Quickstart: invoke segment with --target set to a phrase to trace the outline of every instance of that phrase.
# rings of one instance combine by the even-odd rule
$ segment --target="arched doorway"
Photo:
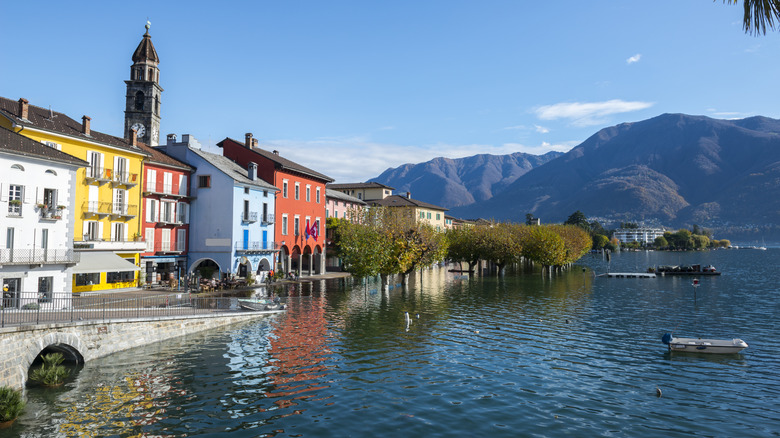
[[[300,247],[296,245],[292,249],[290,256],[290,263],[289,272],[300,272],[301,264],[300,255],[301,257],[301,251]]]

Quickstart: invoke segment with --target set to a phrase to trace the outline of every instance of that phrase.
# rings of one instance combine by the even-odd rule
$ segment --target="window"
[[[99,223],[95,221],[88,221],[86,225],[86,232],[84,236],[84,241],[95,241],[100,240],[101,236],[100,235],[99,227]]]
[[[107,283],[111,283],[130,282],[134,280],[134,271],[125,271],[121,272],[107,272],[106,277]]]
[[[440,220],[441,216],[440,218],[440,213],[436,213],[436,220]]]
[[[244,200],[243,203],[243,220],[245,221],[249,221],[249,202],[248,200]]]
[[[146,251],[150,252],[154,250],[155,228],[147,228],[145,229]]]
[[[163,172],[163,193],[170,194],[174,193],[173,192],[173,187],[172,180],[173,174],[170,172]]]
[[[76,286],[84,286],[98,284],[100,283],[100,273],[85,273],[83,274],[76,274]]]
[[[282,194],[283,198],[288,198],[288,182],[287,180],[283,180]]]
[[[138,91],[135,95],[135,100],[134,102],[135,110],[142,111],[143,111],[144,107],[144,95],[142,91]]]
[[[299,216],[295,216],[294,219],[294,235],[297,236],[300,234],[300,218]]]
[[[86,161],[90,164],[86,169],[86,178],[102,178],[104,157],[102,153],[91,151],[87,151],[87,157]]]
[[[188,224],[189,208],[189,204],[185,203],[178,203],[177,210],[177,222],[183,224]]]
[[[316,190],[316,203],[320,203],[320,197],[321,191],[319,187],[317,187]]]
[[[250,192],[250,191],[249,187],[245,187],[244,190],[244,194],[249,194]]]
[[[48,303],[52,301],[52,289],[53,277],[49,276],[50,277],[40,277],[38,283],[38,303]]]
[[[326,218],[330,217],[329,211],[330,210],[326,208]]]
[[[23,196],[24,190],[24,186],[11,184],[9,185],[8,200],[8,211],[9,215],[17,216],[21,216]]]
[[[263,197],[266,197],[267,199],[268,195],[268,190],[264,190],[263,193]]]
[[[42,203],[45,205],[48,210],[53,212],[57,205],[57,189],[51,189],[45,188],[44,190]]]
[[[282,217],[282,235],[287,235],[288,233],[288,216],[285,214],[283,214]]]
[[[6,249],[13,249],[14,247],[14,242],[15,230],[13,227],[9,227],[8,229],[7,227],[6,242]]]
[[[125,183],[129,181],[128,160],[123,157],[114,157],[114,172],[113,179],[122,183]]]
[[[299,200],[300,198],[300,185],[299,183],[295,183],[295,189],[294,198],[295,200]]]
[[[173,202],[162,201],[161,203],[160,218],[160,222],[171,223],[177,222],[175,220],[175,203]]]
[[[311,187],[312,186],[308,185],[306,187],[306,202],[311,202]]]
[[[121,242],[125,241],[125,223],[112,223],[112,242]]]
[[[147,169],[146,186],[146,191],[149,192],[157,192],[156,187],[156,177],[157,171],[153,169]]]
[[[201,175],[199,176],[198,177],[198,187],[201,188],[209,188],[210,186],[210,175]]]
[[[427,219],[431,219],[431,212],[428,212],[427,215]]]

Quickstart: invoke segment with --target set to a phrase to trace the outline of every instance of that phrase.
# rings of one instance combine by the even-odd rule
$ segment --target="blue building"
[[[169,155],[196,168],[191,179],[190,233],[189,238],[188,273],[203,277],[226,276],[244,278],[254,277],[257,283],[263,281],[273,265],[273,253],[279,250],[273,240],[274,228],[272,217],[275,210],[275,199],[278,189],[258,176],[256,163],[249,163],[245,169],[224,156],[203,151],[195,137],[184,134],[181,142],[176,142],[176,136],[172,134],[167,136],[167,144],[157,147]]]

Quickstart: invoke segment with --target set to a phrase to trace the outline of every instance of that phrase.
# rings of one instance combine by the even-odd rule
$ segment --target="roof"
[[[147,154],[139,148],[131,145],[129,141],[122,138],[109,135],[91,129],[89,137],[82,133],[82,124],[62,113],[32,105],[28,105],[28,119],[19,118],[19,102],[0,96],[0,115],[4,116],[17,125],[25,127],[31,127],[80,139],[86,141],[101,143],[141,155]]]
[[[138,145],[143,151],[147,152],[150,156],[147,162],[154,164],[158,164],[168,166],[175,167],[190,171],[194,171],[194,168],[188,164],[178,160],[167,154],[161,150],[142,143]]]
[[[0,152],[4,152],[27,157],[43,159],[49,161],[55,161],[80,167],[87,167],[89,163],[80,159],[39,142],[26,137],[8,129],[0,127]]]
[[[367,182],[363,183],[352,183],[332,184],[328,184],[327,187],[328,188],[336,190],[349,189],[370,189],[375,188],[384,189],[395,190],[394,188],[377,182]]]
[[[332,182],[334,179],[315,171],[290,160],[282,157],[277,153],[272,152],[256,147],[252,147],[251,151],[275,163],[283,169],[296,172],[328,182]],[[239,145],[244,145],[244,143],[228,137],[224,140],[218,143],[217,146],[221,147],[224,142],[229,140]]]
[[[144,62],[148,62],[156,64],[159,63],[159,58],[151,40],[151,37],[148,31],[148,26],[146,32],[143,36],[142,42],[141,41],[133,54],[132,59],[134,63]]]
[[[200,156],[219,170],[224,173],[238,183],[255,186],[267,190],[279,191],[278,188],[258,177],[254,180],[248,179],[247,169],[243,168],[236,163],[224,156],[207,152],[200,149],[190,148],[190,151]]]
[[[382,199],[367,201],[372,205],[376,206],[399,207],[412,207],[432,209],[435,210],[448,211],[448,209],[443,207],[438,206],[403,196],[397,195],[393,195]]]
[[[346,194],[342,192],[336,190],[332,190],[326,187],[326,198],[331,198],[349,202],[365,205],[367,203],[360,199]]]

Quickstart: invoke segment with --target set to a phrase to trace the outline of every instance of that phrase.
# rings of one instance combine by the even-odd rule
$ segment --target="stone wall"
[[[38,355],[49,346],[63,352],[67,359],[83,360],[87,367],[91,360],[117,352],[188,334],[263,317],[273,316],[275,313],[257,312],[238,312],[234,314],[201,315],[139,319],[114,320],[109,323],[99,322],[80,322],[32,326],[10,327],[0,329],[0,386],[23,388],[27,380],[29,367]]]

